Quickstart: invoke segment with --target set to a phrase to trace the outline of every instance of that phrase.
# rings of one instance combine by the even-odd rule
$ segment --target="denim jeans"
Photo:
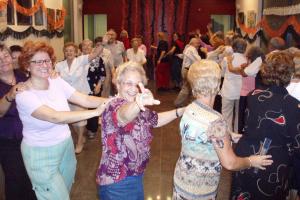
[[[99,185],[98,188],[98,195],[100,199],[101,200],[144,200],[143,178],[143,175],[138,175],[140,176],[129,176],[119,182],[107,185]]]

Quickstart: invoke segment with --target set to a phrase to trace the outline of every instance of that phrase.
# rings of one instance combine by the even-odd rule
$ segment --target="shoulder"
[[[18,82],[20,81],[23,82],[27,80],[29,78],[27,78],[25,73],[22,71],[18,69],[16,70],[14,70],[14,72]]]
[[[67,62],[68,61],[64,60],[62,61],[61,61],[55,64],[55,68],[59,69],[63,68],[67,66]]]

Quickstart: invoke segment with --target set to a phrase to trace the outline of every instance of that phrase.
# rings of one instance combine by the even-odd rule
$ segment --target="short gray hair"
[[[195,98],[199,95],[206,96],[214,96],[218,93],[220,84],[221,75],[221,71],[219,66],[215,61],[203,59],[203,60],[194,63],[190,66],[187,77],[192,89],[192,92]]]
[[[147,81],[146,74],[142,65],[136,62],[130,61],[122,64],[117,67],[115,75],[113,81],[114,84],[121,83],[123,81],[124,75],[128,72],[133,72],[133,71],[137,72],[141,75],[142,81],[142,82],[145,86],[147,83]]]

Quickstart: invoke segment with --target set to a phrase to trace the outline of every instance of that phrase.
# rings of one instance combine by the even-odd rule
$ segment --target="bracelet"
[[[8,96],[6,95],[5,94],[5,98],[7,102],[12,103],[13,101],[14,100],[9,100]]]
[[[252,166],[252,161],[250,157],[251,156],[247,157],[249,161],[250,165],[249,168],[253,167]]]
[[[175,111],[176,115],[176,118],[180,117],[178,113],[178,109],[177,107]]]

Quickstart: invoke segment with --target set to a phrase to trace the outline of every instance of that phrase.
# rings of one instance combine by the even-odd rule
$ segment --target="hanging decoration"
[[[300,4],[296,4],[296,5],[287,6],[283,7],[277,7],[265,8],[263,11],[263,15],[277,15],[281,16],[292,15],[299,14],[300,12]]]
[[[20,5],[17,1],[18,0],[10,0],[10,2],[12,5],[16,10],[18,12],[26,16],[31,16],[35,14],[41,8],[46,15],[47,19],[48,22],[54,30],[57,30],[63,27],[66,14],[66,10],[63,8],[61,9],[61,13],[59,17],[56,19],[53,18],[55,17],[51,15],[48,11],[43,1],[44,0],[37,0],[35,4],[30,8],[26,8]],[[3,4],[0,4],[0,8],[1,10],[1,5]],[[5,0],[4,1],[5,3]]]
[[[291,16],[287,18],[287,20],[277,29],[273,29],[269,24],[266,18],[267,17],[263,17],[259,23],[257,24],[255,28],[249,28],[242,24],[237,21],[237,25],[238,24],[240,29],[245,33],[249,35],[256,35],[256,33],[262,29],[264,30],[269,37],[274,37],[283,35],[286,30],[289,27],[287,26],[292,26],[296,33],[300,35],[300,23],[297,19],[296,16]]]
[[[19,40],[24,39],[30,35],[31,34],[32,34],[38,37],[46,37],[51,38],[56,37],[60,38],[63,37],[63,31],[59,31],[55,30],[54,31],[42,30],[38,30],[31,26],[29,28],[22,32],[19,32],[15,31],[9,27],[4,31],[5,32],[0,33],[0,41],[4,41],[6,39],[10,36],[14,38]]]
[[[5,9],[6,9],[8,2],[8,0],[0,0],[0,12],[4,10]]]
[[[40,7],[44,5],[43,2],[43,0],[37,0],[35,5],[34,6],[30,8],[26,8],[22,6],[15,0],[10,0],[12,4],[12,5],[16,10],[18,12],[26,16],[31,16],[35,14],[40,8]]]

